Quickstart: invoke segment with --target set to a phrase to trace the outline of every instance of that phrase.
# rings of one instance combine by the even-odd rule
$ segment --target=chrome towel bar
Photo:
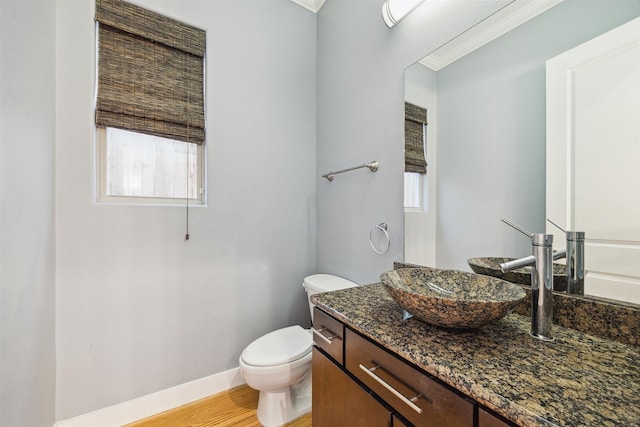
[[[328,179],[329,181],[333,181],[335,175],[346,172],[362,168],[369,168],[372,172],[376,172],[378,170],[379,164],[376,160],[371,162],[367,163],[357,166],[337,171],[333,172],[330,172],[324,175],[322,175],[322,177]]]

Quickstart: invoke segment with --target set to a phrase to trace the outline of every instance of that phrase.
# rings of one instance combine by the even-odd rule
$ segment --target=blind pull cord
[[[188,149],[187,147],[186,166],[186,221],[186,228],[185,241],[188,241],[190,237],[189,234],[189,162]],[[188,125],[187,128],[188,130]]]
[[[185,240],[188,241],[190,237],[189,234],[189,192],[188,194],[189,188],[189,178],[188,163],[188,159],[187,161],[187,185],[186,206],[186,229]]]
[[[189,234],[189,172],[189,155],[188,144],[187,146],[186,165],[186,219],[186,228],[185,241],[188,241],[190,237]],[[187,140],[190,141],[190,125],[188,117],[187,120]],[[187,90],[187,113],[189,112],[190,100],[190,94]],[[187,60],[187,67],[190,74],[191,71],[190,64]]]

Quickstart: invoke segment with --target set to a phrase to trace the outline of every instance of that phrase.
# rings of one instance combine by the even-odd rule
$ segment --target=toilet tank
[[[304,279],[303,286],[307,293],[309,305],[312,320],[313,322],[313,309],[314,305],[311,301],[311,295],[318,293],[332,291],[354,287],[358,286],[357,284],[346,279],[336,276],[328,274],[316,274],[307,277]]]

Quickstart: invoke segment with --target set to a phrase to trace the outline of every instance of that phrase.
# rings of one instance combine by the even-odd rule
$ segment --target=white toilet
[[[266,427],[280,426],[298,417],[311,410],[311,381],[312,335],[310,330],[295,325],[273,331],[255,340],[244,349],[239,360],[241,374],[247,384],[252,388],[260,391],[257,412],[258,420]],[[314,308],[309,297],[316,293],[343,289],[358,286],[353,282],[336,276],[325,274],[316,274],[305,278],[303,285],[307,293],[312,317]]]

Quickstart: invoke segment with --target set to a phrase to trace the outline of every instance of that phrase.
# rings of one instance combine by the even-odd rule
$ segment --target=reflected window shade
[[[410,172],[426,174],[427,163],[425,159],[424,140],[424,126],[427,125],[427,110],[409,103],[405,103],[405,172]]]
[[[96,125],[123,129],[203,145],[205,138],[204,93],[204,59],[206,39],[204,31],[120,0],[96,0],[96,20],[98,24],[98,84],[96,108]]]

